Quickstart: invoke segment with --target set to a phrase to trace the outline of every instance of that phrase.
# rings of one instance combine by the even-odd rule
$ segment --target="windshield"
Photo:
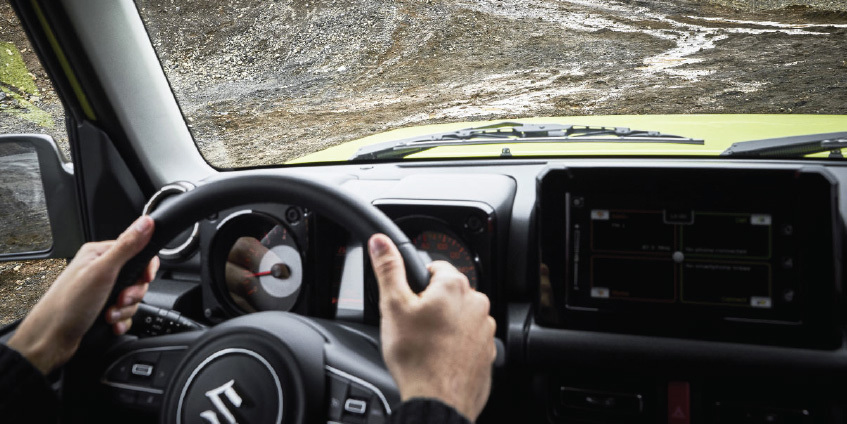
[[[718,155],[735,141],[847,131],[847,0],[731,0],[610,2],[597,0],[329,1],[306,0],[195,2],[135,1],[201,153],[214,166],[227,168],[351,159],[362,146],[503,122],[620,127],[706,140],[704,145],[629,143],[534,143],[523,149],[519,141],[456,152],[459,147],[437,148],[391,159],[418,157],[470,157],[500,155],[506,145],[514,154],[549,155],[593,154],[628,155]],[[686,115],[670,119],[656,114]]]

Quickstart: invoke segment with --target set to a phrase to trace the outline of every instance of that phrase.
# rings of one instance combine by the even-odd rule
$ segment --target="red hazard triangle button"
[[[690,387],[688,382],[673,382],[668,382],[668,424],[690,424]]]

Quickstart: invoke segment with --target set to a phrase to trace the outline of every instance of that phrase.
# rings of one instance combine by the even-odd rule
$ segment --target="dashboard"
[[[270,202],[223,210],[196,224],[194,230],[186,230],[168,245],[163,260],[162,277],[154,282],[147,303],[163,308],[184,309],[190,304],[198,306],[208,323],[215,324],[243,314],[264,311],[283,311],[318,317],[376,324],[378,299],[375,280],[361,242],[330,220],[297,205]],[[373,204],[395,222],[407,235],[426,262],[441,260],[449,262],[465,275],[473,288],[494,297],[502,284],[501,253],[497,249],[506,238],[515,183],[511,179],[501,176],[483,175],[470,177],[458,175],[441,178],[444,184],[451,185],[453,179],[464,179],[467,186],[453,194],[443,192],[441,198],[410,198],[392,194],[373,200]],[[403,180],[394,193],[418,192],[425,187],[435,188],[439,178],[411,176]],[[152,197],[145,209],[149,212],[183,191],[168,186]],[[159,330],[141,327],[135,331],[155,335]],[[183,292],[172,290],[176,286],[183,287]],[[350,186],[361,182],[349,181]]]
[[[328,167],[340,188],[377,206],[407,234],[425,260],[447,260],[459,269],[475,289],[488,294],[506,355],[506,365],[496,370],[491,400],[479,422],[501,422],[503,415],[530,422],[843,422],[847,417],[847,350],[844,343],[843,244],[847,171],[842,167],[815,163],[663,160],[622,161],[585,158],[579,161],[473,161],[473,167],[461,167],[462,162],[348,165]],[[246,313],[276,310],[370,326],[378,324],[378,292],[361,240],[352,240],[348,231],[313,211],[275,199],[217,212],[188,229],[170,244],[145,302],[203,325],[214,325]],[[152,318],[133,330],[140,336],[179,331],[165,320]],[[152,208],[180,192],[170,189],[148,205]],[[308,173],[309,169],[290,168],[279,172]]]

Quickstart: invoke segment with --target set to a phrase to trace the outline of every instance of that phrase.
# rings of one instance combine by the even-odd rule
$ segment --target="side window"
[[[0,134],[42,133],[52,136],[57,142],[66,159],[70,159],[67,133],[65,127],[63,106],[31,46],[26,35],[9,3],[0,1]],[[0,152],[0,247],[0,253],[44,250],[51,245],[42,188],[34,153],[18,149],[10,145]],[[65,260],[40,260],[32,261],[0,263],[0,326],[10,323],[26,314],[65,267]]]

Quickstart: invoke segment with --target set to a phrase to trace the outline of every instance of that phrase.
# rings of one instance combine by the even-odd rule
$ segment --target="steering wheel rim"
[[[156,223],[153,236],[145,249],[129,261],[120,271],[109,305],[123,288],[135,282],[152,257],[167,243],[185,228],[219,211],[251,203],[265,202],[276,199],[315,210],[346,228],[357,238],[364,241],[377,232],[386,234],[397,246],[404,260],[410,285],[414,291],[423,291],[429,278],[429,274],[413,245],[406,236],[393,222],[374,206],[339,190],[336,186],[321,181],[293,175],[273,175],[252,173],[212,181],[166,201],[150,215]],[[333,365],[348,366],[383,382],[383,386],[392,379],[385,368],[372,372],[375,363],[381,363],[379,349],[371,344],[367,358],[360,357],[354,345],[361,347],[362,341],[351,340],[351,336],[330,334],[346,331],[333,323],[284,313],[246,316],[235,319],[204,333],[187,350],[181,366],[186,366],[208,354],[209,340],[234,340],[242,335],[244,329],[269,327],[265,333],[280,342],[281,350],[297,351],[300,347],[292,345],[285,347],[286,338],[311,332],[319,335],[324,344],[322,360],[327,368]],[[75,373],[91,366],[98,352],[111,345],[113,338],[104,320],[91,329],[84,342],[81,357],[69,364]],[[165,396],[173,395],[173,386],[180,384],[181,373],[173,374]],[[267,326],[261,322],[262,318],[275,320],[278,324]],[[163,344],[168,343],[166,336],[160,338]],[[301,358],[316,355],[300,353]],[[298,361],[287,360],[293,366]],[[310,352],[315,352],[315,341]],[[324,383],[313,383],[322,388]]]
[[[271,199],[283,199],[288,203],[316,210],[350,231],[357,238],[365,242],[372,234],[383,233],[395,243],[403,258],[410,287],[416,292],[424,290],[429,280],[429,273],[411,241],[392,221],[374,206],[321,181],[294,175],[250,175],[232,177],[215,181],[195,188],[168,201],[149,215],[155,220],[154,234],[146,247],[126,264],[119,274],[111,300],[124,288],[133,283],[156,253],[188,226],[221,210],[245,204],[267,201]]]

